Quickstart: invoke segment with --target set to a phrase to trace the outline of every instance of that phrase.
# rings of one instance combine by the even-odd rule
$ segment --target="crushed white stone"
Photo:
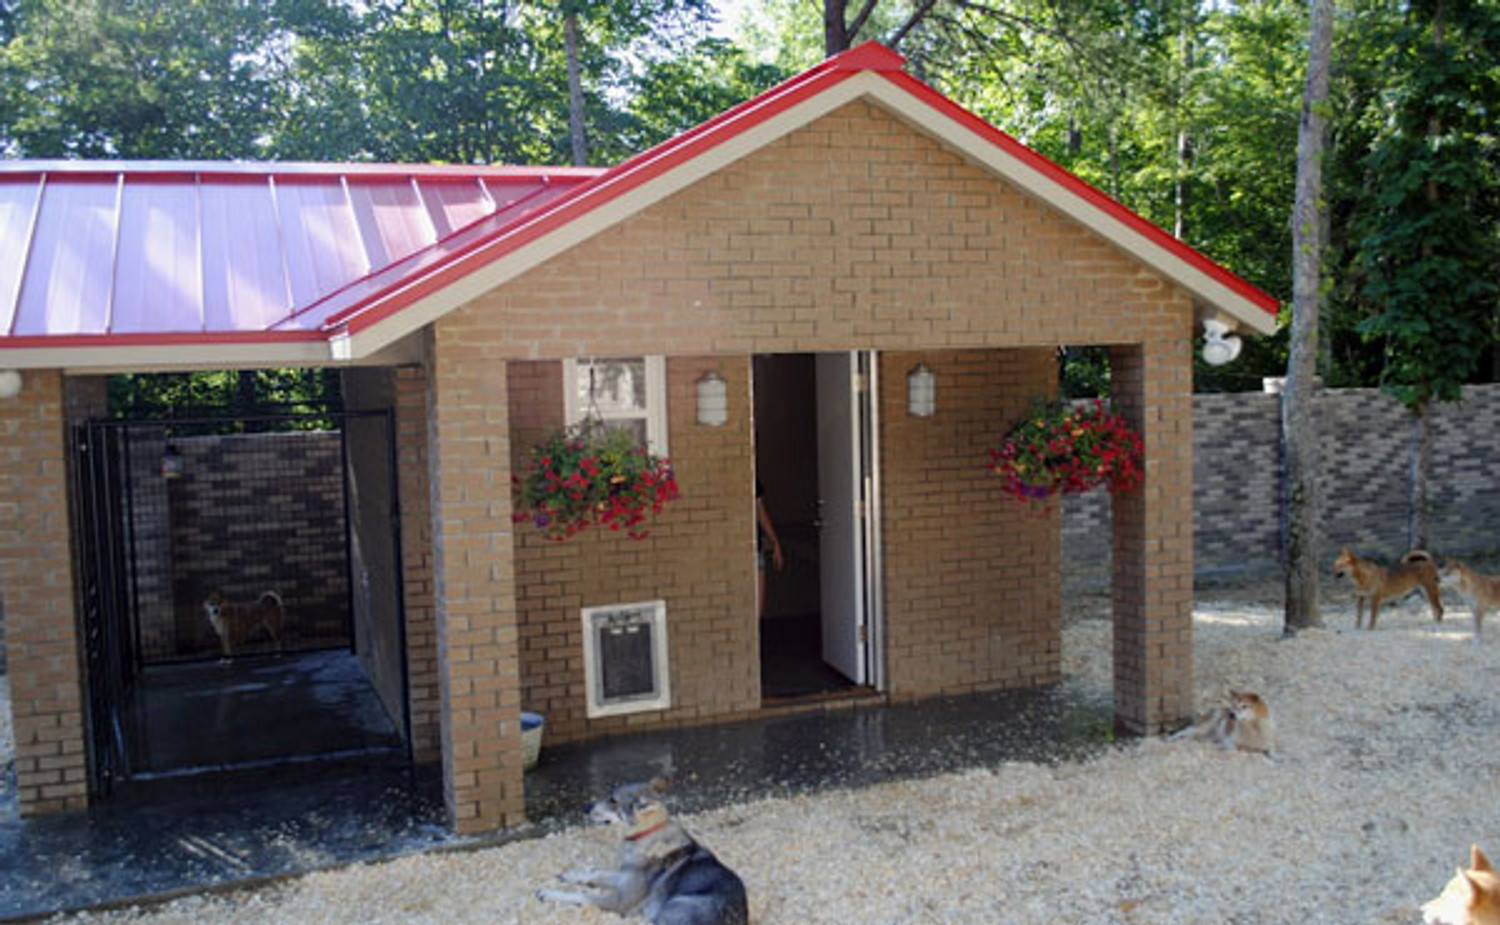
[[[1474,841],[1500,853],[1500,625],[1482,647],[1473,645],[1468,611],[1455,607],[1444,624],[1432,624],[1417,601],[1383,611],[1378,632],[1353,632],[1348,596],[1325,608],[1330,627],[1281,640],[1279,593],[1201,593],[1194,612],[1199,705],[1215,703],[1228,685],[1257,690],[1273,705],[1281,745],[1274,759],[1220,751],[1205,743],[1152,740],[1126,744],[1093,760],[1056,766],[1010,764],[917,781],[733,806],[684,818],[689,827],[744,878],[756,923],[1403,923],[1420,921],[1418,906],[1438,892]],[[621,921],[597,910],[543,904],[532,893],[569,866],[611,866],[617,847],[605,832],[582,829],[478,852],[428,855],[313,874],[265,891],[181,900],[160,908],[81,917],[73,921],[188,923],[583,923]],[[1110,626],[1086,617],[1065,628],[1065,670],[1081,683],[1110,687]]]

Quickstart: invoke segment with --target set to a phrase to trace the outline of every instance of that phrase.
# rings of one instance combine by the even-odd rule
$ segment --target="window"
[[[582,609],[588,718],[668,708],[671,704],[664,601],[654,601],[593,607]]]
[[[565,406],[568,424],[574,424],[589,416],[601,418],[607,425],[633,431],[640,443],[659,455],[667,456],[665,360],[662,356],[571,359],[564,361]]]

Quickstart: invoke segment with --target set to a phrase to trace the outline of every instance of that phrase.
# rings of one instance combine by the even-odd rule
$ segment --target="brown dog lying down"
[[[1170,739],[1192,739],[1210,741],[1227,750],[1238,750],[1263,753],[1269,757],[1274,747],[1274,726],[1268,703],[1256,693],[1230,690],[1228,704],[1211,710],[1192,725],[1173,734]]]
[[[1348,575],[1354,583],[1356,598],[1356,630],[1362,626],[1364,604],[1367,599],[1370,603],[1369,629],[1374,630],[1381,602],[1398,600],[1420,589],[1427,596],[1435,621],[1441,621],[1443,617],[1437,566],[1432,556],[1424,550],[1411,550],[1395,565],[1388,568],[1360,557],[1344,546],[1334,564],[1334,575],[1337,579]]]

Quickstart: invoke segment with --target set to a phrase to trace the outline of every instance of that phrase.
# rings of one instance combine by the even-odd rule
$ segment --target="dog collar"
[[[648,828],[633,833],[627,834],[623,839],[627,841],[633,841],[638,840],[661,830],[668,824],[666,819]]]

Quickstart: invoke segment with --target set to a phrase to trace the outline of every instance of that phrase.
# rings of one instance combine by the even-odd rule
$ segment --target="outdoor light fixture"
[[[1202,349],[1202,357],[1208,365],[1219,366],[1229,363],[1238,357],[1243,345],[1240,338],[1229,334],[1230,326],[1218,320],[1210,319],[1203,322],[1204,332],[1204,343]]]
[[[22,380],[20,372],[16,370],[0,370],[0,400],[6,400],[14,398],[20,393],[22,386]]]
[[[697,419],[700,424],[708,426],[722,426],[728,421],[727,383],[716,371],[708,371],[697,381]]]
[[[908,373],[908,410],[910,415],[918,417],[931,417],[935,412],[935,395],[936,387],[935,376],[925,364],[920,363]]]

